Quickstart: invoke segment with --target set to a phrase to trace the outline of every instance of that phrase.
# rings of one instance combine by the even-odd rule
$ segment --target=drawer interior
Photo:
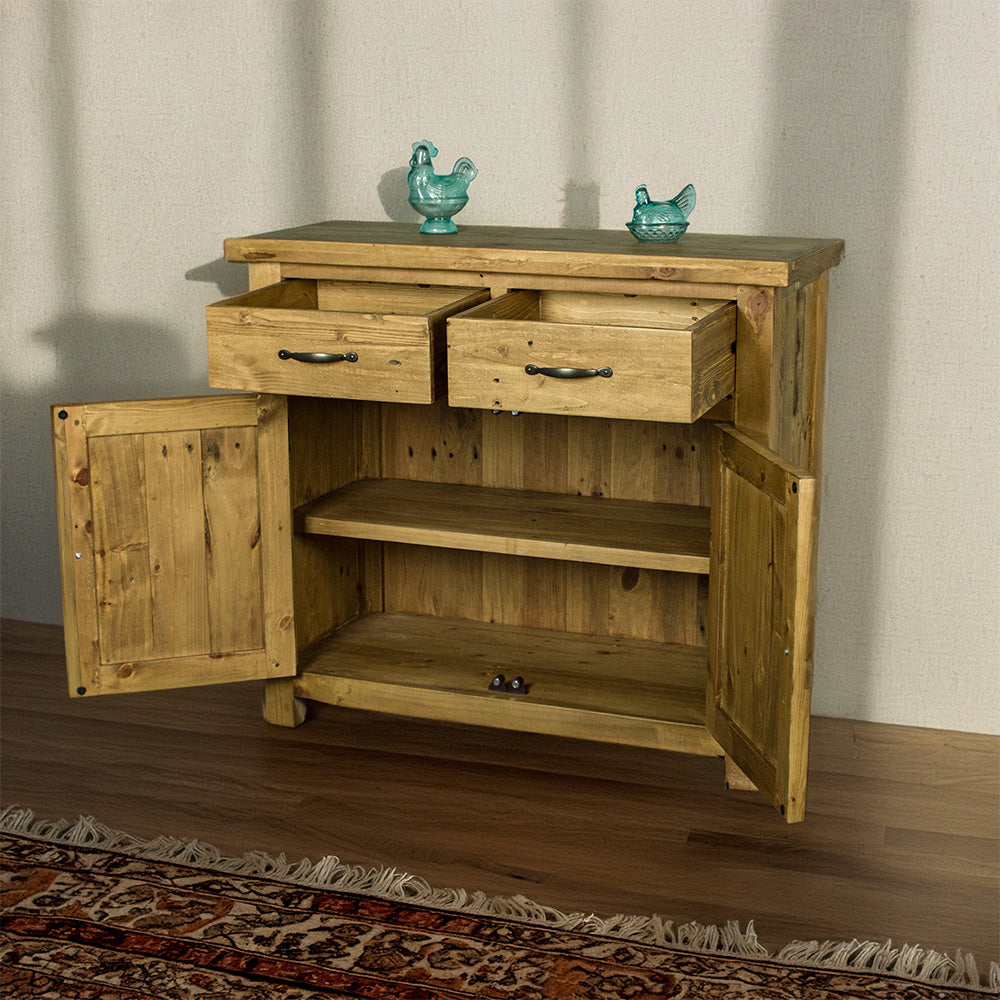
[[[416,285],[307,279],[291,279],[257,289],[214,304],[211,309],[250,307],[260,309],[311,310],[342,313],[402,316],[433,317],[443,312],[447,314],[472,303],[486,292],[446,286]]]
[[[462,318],[558,324],[570,324],[689,331],[711,318],[732,312],[735,322],[735,309],[729,300],[679,298],[662,296],[601,293],[583,293],[574,291],[522,290],[509,293],[462,314]]]
[[[316,280],[317,308],[321,310],[347,312],[377,312],[389,315],[407,315],[428,316],[443,310],[452,310],[458,302],[467,300],[470,290],[443,286],[414,286],[401,284],[350,282],[326,280]]]

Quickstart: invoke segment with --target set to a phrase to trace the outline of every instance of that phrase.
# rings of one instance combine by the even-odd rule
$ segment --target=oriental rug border
[[[520,896],[499,897],[458,889],[434,888],[421,878],[393,869],[374,869],[345,863],[335,856],[294,862],[254,852],[234,859],[201,842],[164,837],[143,841],[84,816],[74,821],[37,819],[31,810],[13,806],[0,812],[0,827],[9,852],[2,867],[5,933],[0,953],[6,979],[45,965],[51,940],[92,942],[110,951],[124,932],[122,918],[104,919],[64,903],[46,911],[45,892],[29,889],[33,871],[43,869],[49,856],[52,870],[100,862],[104,879],[127,876],[129,859],[165,865],[164,885],[212,889],[210,872],[230,877],[266,903],[290,892],[308,901],[323,896],[341,919],[384,927],[418,926],[422,943],[441,932],[470,965],[460,976],[453,956],[448,974],[384,987],[380,975],[358,987],[348,966],[340,973],[315,957],[323,951],[297,951],[291,964],[342,984],[329,987],[294,983],[273,994],[250,992],[247,996],[318,997],[526,997],[613,997],[605,989],[635,990],[622,996],[855,997],[911,997],[915,1000],[1000,995],[1000,967],[995,963],[981,974],[973,957],[958,951],[953,957],[917,947],[893,947],[891,942],[794,941],[772,955],[759,942],[752,922],[743,929],[734,921],[720,927],[689,923],[678,925],[662,917],[565,913]],[[516,976],[510,954],[468,956],[474,947],[453,945],[467,932],[476,947],[500,944],[541,949],[526,962],[536,981],[508,992],[467,969],[488,968],[493,975],[507,961],[507,977]],[[166,947],[211,967],[219,940],[235,940],[231,927],[223,933],[216,927],[214,938],[179,933]],[[569,992],[564,973],[546,965],[557,953],[564,964],[572,954],[574,975],[590,976],[588,992]],[[129,947],[142,952],[138,924],[164,942],[156,913],[128,923]],[[269,953],[233,945],[233,962],[250,961],[255,971],[269,967]],[[157,993],[104,990],[78,994],[82,997],[161,996]],[[335,923],[315,925],[299,936],[318,940],[337,932]],[[61,860],[45,854],[46,844],[67,849]],[[271,964],[287,968],[289,955],[279,955]],[[675,992],[686,976],[694,992]]]

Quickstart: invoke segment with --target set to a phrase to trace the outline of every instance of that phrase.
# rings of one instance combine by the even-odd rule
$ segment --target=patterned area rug
[[[920,950],[861,944],[800,943],[771,958],[757,943],[752,929],[676,926],[656,918],[611,918],[556,913],[521,898],[499,899],[459,891],[435,890],[410,875],[345,866],[336,857],[294,865],[258,854],[230,860],[203,844],[173,840],[140,841],[84,818],[73,824],[37,822],[29,810],[10,808],[1,815],[3,860],[0,994],[6,997],[87,1000],[309,1000],[327,998],[378,1000],[460,1000],[467,998],[509,998],[513,1000],[645,1000],[651,998],[754,1000],[842,1000],[848,998],[955,1000],[999,992],[1000,973],[994,966],[991,985],[980,987],[974,961]]]

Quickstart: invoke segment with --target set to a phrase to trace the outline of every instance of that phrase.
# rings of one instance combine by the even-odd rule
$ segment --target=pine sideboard
[[[330,222],[225,241],[227,259],[248,264],[250,291],[207,307],[208,383],[233,392],[194,398],[54,406],[52,410],[69,689],[76,696],[264,679],[264,717],[274,725],[299,725],[309,700],[381,712],[724,757],[727,780],[758,788],[791,822],[804,816],[810,715],[815,561],[828,278],[843,253],[842,241],[688,234],[674,244],[640,244],[627,232],[465,226],[451,236],[421,236],[415,224]]]

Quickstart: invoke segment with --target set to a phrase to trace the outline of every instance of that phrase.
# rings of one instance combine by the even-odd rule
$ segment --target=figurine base
[[[420,228],[420,233],[433,234],[449,234],[456,233],[458,229],[457,225],[450,219],[446,218],[438,219],[429,219],[424,222]]]
[[[685,222],[679,223],[663,223],[645,224],[633,222],[629,222],[625,225],[636,239],[643,242],[659,242],[664,243],[677,241],[686,231],[689,224]]]

